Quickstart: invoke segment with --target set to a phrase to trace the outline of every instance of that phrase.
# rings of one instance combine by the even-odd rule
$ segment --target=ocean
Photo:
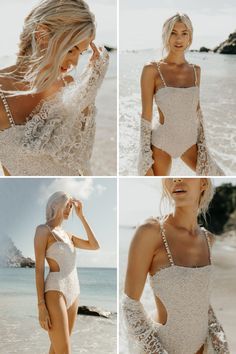
[[[207,139],[210,150],[224,171],[226,175],[236,175],[236,125],[235,121],[236,103],[235,97],[236,85],[235,79],[236,75],[236,56],[210,53],[189,52],[186,57],[188,61],[201,66],[201,106],[205,121]],[[120,113],[119,124],[120,128],[119,141],[120,156],[119,163],[119,169],[120,175],[137,175],[137,164],[139,133],[139,125],[141,109],[140,94],[140,74],[145,63],[162,58],[161,51],[155,50],[144,50],[140,51],[133,51],[121,52],[119,57],[120,77],[119,86],[120,96],[120,101],[119,105]],[[194,173],[179,159],[174,159],[171,174],[174,175],[193,175]],[[154,109],[154,119],[157,119],[157,113]]]
[[[0,268],[0,354],[24,354],[29,353],[40,354],[44,354],[48,353],[49,341],[47,334],[40,326],[38,322],[37,309],[37,301],[34,276],[34,269],[14,268]],[[95,352],[101,354],[116,354],[116,337],[117,325],[116,314],[117,310],[116,287],[116,269],[102,268],[78,268],[78,274],[81,288],[80,305],[84,305],[95,306],[103,310],[113,311],[112,317],[108,319],[96,317],[79,315],[72,336],[72,350],[73,354]]]

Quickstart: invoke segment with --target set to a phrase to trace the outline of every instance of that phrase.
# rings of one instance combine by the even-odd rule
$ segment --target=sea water
[[[38,322],[37,304],[37,300],[34,277],[35,269],[11,268],[0,268],[0,354],[26,354],[24,353],[44,354],[48,353],[49,341],[47,334],[40,326]],[[80,301],[80,305],[95,306],[103,310],[113,311],[112,317],[108,319],[96,317],[78,315],[72,337],[72,353],[88,353],[95,352],[101,354],[116,354],[116,269],[102,268],[78,268],[78,274],[81,288]]]
[[[236,105],[235,93],[236,89],[236,56],[211,53],[188,52],[187,57],[187,61],[201,66],[201,88],[200,92],[201,100],[201,106],[205,121],[207,141],[212,154],[223,168],[226,175],[236,175],[236,123],[235,119]],[[119,122],[120,130],[119,139],[120,155],[119,166],[121,175],[137,175],[137,166],[139,135],[139,126],[141,109],[140,92],[140,77],[143,67],[147,62],[160,60],[161,56],[161,52],[156,50],[143,50],[141,51],[135,51],[121,52],[119,61],[120,73],[120,118]],[[172,174],[193,175],[192,171],[184,165],[180,159],[173,160]],[[157,113],[155,108],[154,113],[154,121],[157,121]]]

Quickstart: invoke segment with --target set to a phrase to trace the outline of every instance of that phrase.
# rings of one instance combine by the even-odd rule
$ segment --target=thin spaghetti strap
[[[169,247],[168,243],[166,239],[165,231],[163,223],[160,223],[160,229],[162,238],[166,251],[168,258],[169,261],[171,266],[175,265],[174,264],[174,263]]]
[[[161,71],[160,66],[160,62],[157,63],[157,68],[161,79],[164,86],[166,87],[167,86]]]
[[[45,224],[49,231],[53,236],[56,241],[58,242],[58,240],[50,228],[47,224]]]
[[[9,121],[11,127],[15,126],[16,125],[14,120],[9,106],[5,96],[3,92],[1,90],[0,92],[0,96],[2,100],[4,106],[5,112],[6,110],[7,117]]]
[[[210,264],[212,264],[211,253],[211,246],[208,233],[206,229],[204,228],[203,227],[204,234],[206,238],[208,247],[209,254],[209,258]]]
[[[197,86],[197,76],[196,69],[194,64],[192,64],[194,72],[195,82],[195,86]]]

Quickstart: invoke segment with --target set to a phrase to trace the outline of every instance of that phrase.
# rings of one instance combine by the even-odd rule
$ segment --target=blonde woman
[[[148,220],[136,230],[135,234],[130,247],[125,286],[125,293],[123,301],[123,313],[127,331],[132,349],[130,353],[155,354],[198,354],[207,353],[230,354],[223,329],[218,322],[210,305],[210,295],[212,287],[212,277],[211,248],[215,237],[205,229],[199,226],[197,218],[200,213],[205,214],[213,194],[212,180],[205,178],[168,178],[163,180],[163,199],[170,201],[174,212],[160,219],[152,218]],[[156,304],[155,319],[150,319],[140,301],[148,273]]]
[[[95,131],[95,100],[97,91],[103,80],[108,64],[108,55],[105,49],[99,48],[94,44],[95,34],[95,18],[88,6],[83,0],[43,0],[32,10],[25,20],[23,30],[21,34],[16,64],[0,71],[0,160],[6,175],[91,175],[90,160],[93,147]],[[74,77],[69,74],[70,70],[77,66],[80,56],[90,47],[93,53],[83,73]]]
[[[91,250],[99,249],[99,245],[92,230],[84,217],[82,205],[79,200],[73,199],[63,192],[56,192],[49,198],[46,209],[46,223],[37,227],[34,241],[36,266],[35,267],[38,302],[39,320],[41,327],[47,331],[50,338],[51,344],[49,354],[71,354],[71,350],[70,337],[77,315],[80,288],[77,275],[76,262],[76,248]],[[84,228],[87,235],[87,240],[82,239],[72,234],[65,231],[62,227],[63,221],[68,219],[71,213],[73,207]],[[45,282],[44,279],[44,269],[45,258],[50,269]]]
[[[212,158],[207,148],[205,138],[203,123],[203,118],[201,113],[199,97],[200,79],[200,67],[196,65],[188,63],[185,57],[185,52],[191,45],[193,37],[193,29],[191,21],[186,14],[176,14],[164,23],[162,32],[163,46],[167,53],[165,57],[158,62],[153,62],[144,66],[141,78],[142,109],[139,164],[138,169],[140,175],[154,175],[165,176],[170,174],[172,159],[179,157],[198,175],[224,175],[223,171],[219,168]],[[152,130],[153,99],[155,100],[159,114],[159,123]]]

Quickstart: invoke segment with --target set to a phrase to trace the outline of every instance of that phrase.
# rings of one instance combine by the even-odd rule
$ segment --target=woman
[[[190,47],[193,37],[193,29],[192,24],[188,16],[184,14],[176,14],[164,23],[162,36],[164,49],[167,51],[166,57],[158,62],[149,63],[144,67],[141,78],[142,104],[141,132],[139,162],[138,170],[140,175],[155,175],[164,176],[170,174],[172,158],[180,157],[197,175],[222,175],[224,174],[211,157],[206,145],[202,116],[199,99],[200,75],[200,67],[196,65],[188,63],[185,57],[185,51]],[[155,99],[159,114],[159,123],[152,129],[153,98]]]
[[[90,163],[95,133],[95,100],[97,91],[103,80],[108,64],[108,55],[105,49],[97,48],[93,41],[95,37],[95,19],[88,6],[83,0],[43,0],[36,6],[26,18],[21,36],[16,64],[0,71],[0,160],[6,175],[91,175]],[[69,75],[69,71],[78,64],[79,56],[90,46],[93,52],[88,64],[83,73],[75,78]]]
[[[36,283],[38,300],[39,320],[41,327],[47,331],[50,338],[51,344],[49,354],[71,354],[70,337],[76,319],[80,292],[76,266],[76,248],[91,250],[95,250],[100,247],[92,231],[83,214],[83,209],[80,201],[73,199],[63,192],[56,192],[49,198],[46,209],[46,223],[37,227],[34,241],[35,247],[35,257],[36,263],[35,267],[36,275]],[[64,231],[62,227],[63,221],[68,219],[73,206],[77,215],[82,223],[87,235],[87,240],[82,239],[70,233]],[[44,283],[44,264],[46,258],[50,270]]]
[[[217,320],[210,305],[210,294],[212,286],[212,280],[211,247],[214,241],[214,236],[198,225],[197,217],[201,213],[205,214],[213,194],[211,180],[206,178],[163,179],[163,198],[168,200],[174,207],[173,213],[159,219],[153,218],[149,220],[137,229],[130,247],[127,272],[125,284],[125,295],[123,301],[123,313],[129,338],[133,346],[131,353],[157,354],[161,353],[176,354],[229,353],[228,347],[224,332]],[[148,317],[140,301],[148,272],[156,304],[156,313],[154,321]]]

